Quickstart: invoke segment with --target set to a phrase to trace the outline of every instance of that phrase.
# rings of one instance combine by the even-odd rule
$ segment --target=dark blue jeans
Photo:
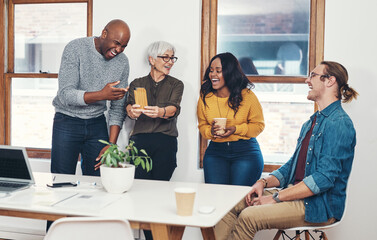
[[[80,154],[81,154],[81,167],[83,175],[100,176],[100,170],[95,171],[93,166],[97,163],[95,160],[105,145],[97,140],[102,139],[108,141],[109,138],[106,120],[104,115],[91,119],[82,119],[68,116],[57,112],[54,117],[51,154],[51,172],[54,173],[75,174],[77,162]]]
[[[205,153],[204,160],[203,159],[205,182],[207,183],[237,185],[251,186],[260,178],[264,165],[263,157],[258,142],[254,137],[248,140],[241,140],[233,142],[229,142],[219,143],[211,141]]]

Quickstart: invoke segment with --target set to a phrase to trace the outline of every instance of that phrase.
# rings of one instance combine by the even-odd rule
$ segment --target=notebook
[[[18,147],[6,145],[0,145],[0,192],[11,192],[25,188],[27,188],[34,184],[34,179],[33,177],[25,147]]]

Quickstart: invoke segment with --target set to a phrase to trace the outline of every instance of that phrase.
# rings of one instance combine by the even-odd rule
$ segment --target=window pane
[[[218,25],[217,52],[231,52],[238,58],[246,74],[251,75],[278,75],[307,76],[308,72],[308,61],[310,14],[310,0],[218,0]],[[253,69],[252,65],[255,65],[257,72]]]
[[[281,89],[278,84],[255,84],[255,89],[253,89],[262,105],[265,122],[265,129],[257,138],[261,148],[265,163],[284,163],[291,157],[295,149],[295,148],[301,127],[305,121],[307,121],[314,111],[314,105],[312,101],[307,100],[306,96],[309,90],[306,84],[283,84],[287,88]]]
[[[57,79],[36,79],[12,78],[11,107],[11,145],[41,148],[51,148],[52,124],[55,111],[54,107],[52,105],[52,100],[56,95],[58,87]]]
[[[29,72],[32,73],[40,72],[57,73],[59,69],[62,53],[65,46],[69,41],[79,37],[85,37],[87,32],[87,3],[66,3],[62,4],[15,4],[15,11],[15,73]]]

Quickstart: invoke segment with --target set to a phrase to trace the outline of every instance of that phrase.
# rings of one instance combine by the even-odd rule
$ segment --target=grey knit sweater
[[[53,101],[53,105],[56,111],[74,117],[85,119],[95,118],[103,114],[107,109],[107,101],[100,101],[90,104],[84,103],[84,92],[90,92],[99,91],[108,83],[120,80],[121,81],[116,87],[124,88],[128,86],[129,64],[128,59],[124,53],[119,54],[111,60],[107,60],[96,50],[94,42],[94,37],[88,37],[72,40],[65,48],[62,57],[58,80],[59,84],[59,88],[56,96]],[[116,125],[121,126],[125,117],[125,111],[124,106],[125,102],[125,98],[118,100],[110,101],[109,110],[109,125]]]

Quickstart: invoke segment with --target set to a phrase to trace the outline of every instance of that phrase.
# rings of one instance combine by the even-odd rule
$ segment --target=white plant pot
[[[100,168],[100,172],[102,184],[106,191],[110,193],[117,193],[117,194],[125,192],[129,190],[132,186],[134,180],[135,170],[135,166],[130,164],[124,164],[125,167],[121,168],[116,168],[108,167],[105,165],[101,165]]]

